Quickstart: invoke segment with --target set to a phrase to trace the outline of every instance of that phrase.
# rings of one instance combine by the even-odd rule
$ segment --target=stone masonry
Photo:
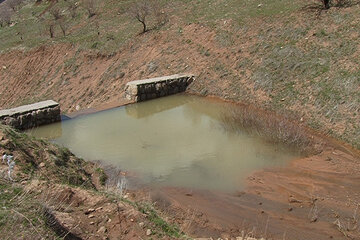
[[[148,100],[182,92],[184,92],[192,81],[194,80],[194,76],[190,74],[191,75],[185,74],[178,74],[174,75],[161,77],[142,80],[138,80],[130,82],[126,84],[125,93],[126,98],[135,102],[138,102]]]
[[[9,125],[17,129],[22,130],[31,128],[45,124],[56,122],[61,120],[60,111],[60,107],[58,103],[52,100],[48,100],[28,105],[26,105],[10,109],[0,110],[0,120],[2,124]]]

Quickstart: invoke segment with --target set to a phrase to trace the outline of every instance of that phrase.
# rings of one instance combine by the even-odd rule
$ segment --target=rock
[[[80,105],[76,105],[76,109],[75,107],[76,111],[78,111],[80,110]]]
[[[290,196],[288,200],[290,204],[291,203],[301,203],[302,201],[295,198],[296,197]]]
[[[88,218],[94,218],[96,216],[92,215],[89,215]]]
[[[2,67],[3,70],[6,70],[7,68],[4,64]]]
[[[90,208],[86,211],[85,212],[86,216],[87,215],[95,211],[95,209],[94,208]]]
[[[140,222],[139,225],[139,227],[143,228],[144,226],[144,222]]]
[[[40,169],[41,168],[45,167],[45,163],[43,162],[42,161],[39,165]]]
[[[103,208],[103,207],[99,207],[94,210],[97,211],[104,209]]]
[[[146,232],[146,236],[150,236],[152,233],[151,229],[147,229]]]
[[[149,74],[150,73],[152,73],[156,71],[158,67],[156,63],[157,62],[153,62],[153,61],[149,63],[147,67],[148,67]]]
[[[95,222],[91,222],[88,224],[93,225],[95,224]]]
[[[105,226],[102,226],[102,228],[101,226],[97,232],[100,233],[106,233],[107,232],[107,228],[106,230]]]
[[[54,230],[60,235],[63,236],[67,236],[68,239],[79,239],[79,235],[80,237],[82,233],[82,231],[78,226],[78,222],[74,219],[72,218],[70,214],[61,212],[53,211],[49,209],[45,209],[45,214],[44,214],[47,223],[51,223],[49,226]]]

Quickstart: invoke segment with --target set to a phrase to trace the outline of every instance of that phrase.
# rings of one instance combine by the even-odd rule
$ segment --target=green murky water
[[[241,190],[244,186],[244,181],[251,172],[268,167],[285,165],[288,161],[299,156],[276,145],[269,144],[259,139],[245,134],[226,132],[222,126],[221,115],[233,107],[232,104],[216,101],[194,96],[177,95],[104,111],[41,127],[29,131],[33,136],[51,139],[58,144],[68,147],[75,154],[89,160],[100,160],[105,164],[110,164],[135,173],[139,176],[142,182],[152,185],[189,187],[199,189],[213,189],[226,191]]]

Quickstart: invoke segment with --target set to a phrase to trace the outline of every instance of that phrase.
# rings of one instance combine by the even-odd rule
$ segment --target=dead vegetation
[[[311,154],[318,152],[320,147],[316,143],[313,136],[303,127],[285,118],[269,112],[260,112],[256,109],[249,106],[240,106],[231,110],[231,113],[222,117],[222,122],[225,129],[230,131],[241,132],[247,132],[248,134],[258,136],[271,142],[278,143],[289,146],[302,153]]]
[[[90,18],[96,15],[98,10],[98,0],[84,0],[83,2],[83,6],[86,10],[88,14],[88,18]]]
[[[139,22],[142,24],[143,28],[142,33],[144,33],[150,30],[149,25],[152,24],[152,27],[155,28],[164,24],[165,24],[167,18],[166,17],[165,13],[161,8],[160,2],[157,0],[141,0],[133,3],[129,10],[130,17],[134,18]]]

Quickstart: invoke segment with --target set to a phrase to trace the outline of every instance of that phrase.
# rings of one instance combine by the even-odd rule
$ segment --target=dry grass
[[[278,116],[273,113],[265,112],[261,112],[260,111],[248,106],[244,106],[231,110],[229,114],[225,114],[222,119],[223,126],[227,130],[238,132],[245,132],[251,135],[258,136],[265,139],[270,142],[281,144],[294,148],[295,150],[305,154],[313,154],[317,152],[315,145],[314,137],[305,129],[299,125],[283,117]]]
[[[56,234],[50,229],[46,227],[46,220],[42,212],[42,205],[34,198],[34,194],[24,189],[19,185],[7,181],[3,179],[0,179],[0,236],[1,239],[56,239]]]

